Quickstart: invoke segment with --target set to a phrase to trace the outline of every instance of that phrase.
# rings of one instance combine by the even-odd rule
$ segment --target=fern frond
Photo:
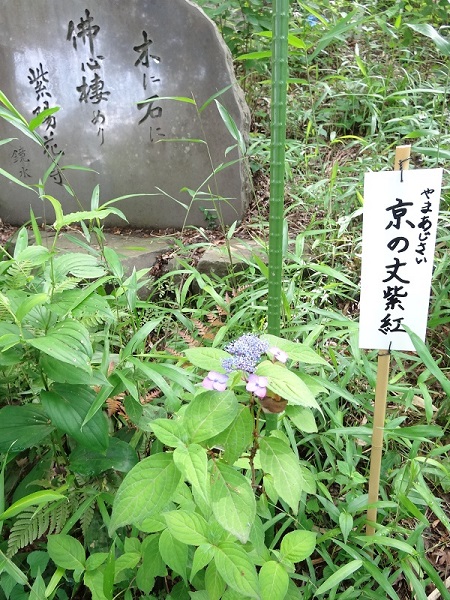
[[[12,526],[8,540],[7,557],[10,558],[16,554],[21,549],[32,543],[43,535],[48,530],[50,522],[50,514],[46,511],[40,510],[33,507],[29,507],[20,513]]]
[[[33,268],[33,263],[28,260],[24,260],[26,261],[15,262],[11,265],[5,274],[3,278],[4,285],[11,289],[22,289],[26,287],[30,280],[31,272]]]
[[[194,339],[192,336],[188,331],[181,330],[178,332],[181,338],[191,347],[195,347],[200,345],[199,341]]]
[[[55,284],[54,291],[54,293],[59,293],[67,290],[71,290],[76,288],[81,280],[81,279],[74,277],[67,277],[67,278]]]

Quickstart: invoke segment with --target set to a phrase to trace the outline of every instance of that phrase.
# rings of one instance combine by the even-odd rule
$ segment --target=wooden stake
[[[377,376],[375,394],[375,398],[371,454],[370,463],[368,505],[372,505],[378,501],[379,491],[384,427],[389,376],[390,356],[389,350],[380,350],[378,355]],[[410,151],[411,145],[397,146],[395,157],[394,166],[394,170],[407,170],[409,166]],[[377,507],[370,506],[367,513],[366,535],[372,535],[376,532],[374,525],[377,520]]]

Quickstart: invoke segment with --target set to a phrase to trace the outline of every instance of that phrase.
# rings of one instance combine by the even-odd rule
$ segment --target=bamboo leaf
[[[316,591],[314,596],[320,595],[338,586],[341,582],[349,577],[357,570],[362,566],[362,560],[357,559],[349,562],[348,564],[344,565],[336,571],[322,583]]]

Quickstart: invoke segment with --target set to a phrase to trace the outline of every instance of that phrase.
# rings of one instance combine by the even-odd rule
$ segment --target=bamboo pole
[[[269,223],[269,265],[268,288],[268,333],[280,336],[283,236],[285,173],[286,110],[288,62],[289,0],[273,0],[272,35],[272,88],[271,111],[271,145],[270,178]]]
[[[375,532],[375,526],[377,519],[377,508],[373,505],[378,501],[379,493],[382,454],[383,450],[383,438],[387,397],[387,392],[389,377],[390,353],[387,349],[379,351],[378,358],[374,411],[371,455],[370,460],[369,486],[368,501],[369,506],[367,513],[366,535],[373,535]],[[410,145],[396,147],[394,166],[394,170],[407,170],[409,166],[410,151],[411,147]]]

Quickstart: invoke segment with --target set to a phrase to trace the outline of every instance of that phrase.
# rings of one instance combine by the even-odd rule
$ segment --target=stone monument
[[[125,195],[137,194],[114,205],[126,214],[130,226],[155,229],[205,224],[205,208],[213,219],[218,209],[227,224],[241,218],[246,205],[247,177],[241,154],[226,126],[214,100],[201,110],[206,101],[215,95],[228,112],[244,137],[248,131],[248,109],[234,77],[230,54],[212,21],[194,4],[187,0],[3,0],[0,15],[0,89],[28,122],[47,108],[60,107],[58,111],[48,116],[36,130],[44,142],[45,151],[0,117],[0,139],[17,138],[0,146],[0,166],[27,185],[35,185],[49,172],[44,191],[62,202],[64,213],[90,209],[92,190],[99,184],[100,204]],[[31,207],[37,217],[51,224],[55,217],[51,205],[28,190],[0,176],[0,218],[15,225],[28,221]],[[114,215],[106,222],[111,225],[126,224]],[[86,167],[89,171],[63,169],[71,164]],[[65,177],[75,192],[75,197],[68,191]],[[63,170],[51,168],[53,159]]]

